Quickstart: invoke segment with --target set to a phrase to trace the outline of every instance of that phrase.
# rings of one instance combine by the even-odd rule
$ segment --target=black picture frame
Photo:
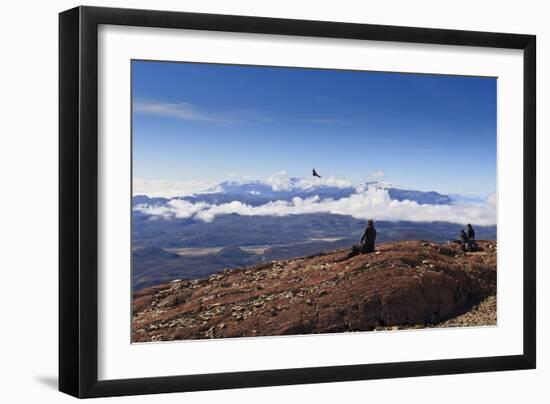
[[[59,390],[80,398],[283,385],[495,371],[536,368],[536,216],[536,37],[532,35],[463,31],[302,20],[110,8],[78,7],[59,14],[59,304]],[[524,70],[523,182],[524,223],[523,236],[523,355],[506,356],[288,369],[98,381],[98,153],[98,28],[100,24],[284,35],[468,46],[518,49],[523,50]]]

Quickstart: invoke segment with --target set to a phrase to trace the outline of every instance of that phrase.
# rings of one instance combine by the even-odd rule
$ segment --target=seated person
[[[459,238],[458,240],[462,248],[462,250],[466,252],[467,251],[469,246],[468,245],[469,240],[468,236],[464,230],[462,228],[459,234]]]
[[[348,259],[356,255],[374,252],[375,248],[376,230],[374,226],[373,220],[369,220],[367,226],[363,235],[361,239],[361,244],[357,244],[353,246],[349,254],[348,255]]]

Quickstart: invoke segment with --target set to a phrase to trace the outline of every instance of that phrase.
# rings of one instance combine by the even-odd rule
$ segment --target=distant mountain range
[[[226,181],[204,192],[189,196],[171,198],[185,200],[193,203],[202,202],[213,204],[219,204],[239,201],[252,206],[259,206],[272,201],[290,201],[296,197],[304,199],[316,196],[321,200],[328,199],[339,199],[349,197],[358,191],[357,187],[342,185],[329,185],[322,183],[317,184],[312,180],[306,180],[302,178],[290,178],[281,185],[277,186],[264,181],[252,181],[246,182]],[[398,188],[384,182],[368,182],[360,185],[358,189],[379,188],[387,190],[391,198],[398,201],[409,200],[420,204],[445,205],[451,204],[454,200],[449,196],[433,191],[421,191]],[[144,195],[137,195],[133,197],[133,205],[146,204],[162,204],[167,202],[168,198],[150,198]]]

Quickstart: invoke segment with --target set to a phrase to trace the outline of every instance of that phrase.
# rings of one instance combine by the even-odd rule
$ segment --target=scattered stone
[[[133,322],[132,341],[136,342],[210,338],[380,330],[387,331],[432,327],[458,327],[496,324],[496,241],[478,241],[481,252],[466,255],[461,253],[450,254],[460,247],[450,243],[437,245],[423,240],[380,244],[375,254],[364,254],[346,260],[347,248],[304,258],[264,263],[252,268],[229,270],[213,275],[206,279],[190,281],[176,281],[135,292],[132,304]],[[423,243],[428,243],[432,248],[424,248]],[[472,308],[464,313],[464,307]]]
[[[482,326],[493,326],[497,325],[497,309],[496,294],[488,297],[473,307],[467,312],[461,315],[459,315],[434,326],[439,328],[448,327]]]
[[[157,303],[157,307],[166,308],[173,307],[181,304],[185,302],[187,298],[191,297],[192,291],[188,290],[179,291],[169,295],[164,298]]]
[[[445,246],[440,247],[438,251],[440,255],[441,254],[448,256],[455,256],[455,251],[449,247]]]

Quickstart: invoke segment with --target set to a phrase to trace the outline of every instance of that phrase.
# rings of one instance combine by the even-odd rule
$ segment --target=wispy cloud
[[[223,124],[269,123],[281,121],[292,121],[287,117],[274,117],[272,113],[250,109],[230,109],[218,110],[210,109],[206,107],[187,102],[168,102],[164,101],[138,98],[133,103],[133,112],[137,113],[179,119],[179,120],[205,122]],[[330,125],[347,125],[353,123],[345,120],[326,117],[318,118],[313,117],[294,120],[313,124]]]
[[[385,174],[383,170],[379,170],[372,172],[370,176],[374,178],[379,178],[384,177]]]
[[[223,123],[228,123],[232,121],[222,114],[218,114],[199,109],[198,107],[190,103],[184,102],[173,103],[153,100],[138,99],[134,101],[133,106],[134,112],[153,115],[175,118],[190,121],[199,121]]]

